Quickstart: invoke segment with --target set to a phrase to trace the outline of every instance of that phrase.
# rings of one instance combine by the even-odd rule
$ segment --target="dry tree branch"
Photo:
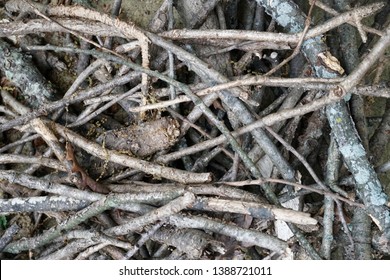
[[[248,202],[231,200],[215,198],[208,198],[204,197],[197,200],[195,204],[192,208],[197,210],[210,211],[223,212],[238,213],[242,214],[251,215],[252,217],[267,220],[278,220],[304,225],[313,225],[317,224],[317,220],[310,217],[310,214],[302,212],[289,209],[280,208],[267,204],[252,202]]]
[[[224,123],[218,120],[214,114],[202,100],[198,96],[194,94],[188,86],[159,73],[141,67],[131,62],[107,54],[103,56],[107,59],[108,57],[113,61],[122,63],[136,70],[139,70],[148,74],[152,76],[157,77],[181,89],[193,102],[213,123],[224,135],[232,146],[235,151],[239,154],[244,163],[251,171],[260,175],[256,167],[246,154],[242,149],[236,139],[232,136],[230,132]],[[273,156],[281,159],[275,163],[283,169],[282,166],[287,165],[281,158],[275,150],[276,155]],[[102,55],[93,51],[86,51],[82,50],[82,52],[90,53],[98,57]],[[65,48],[55,47],[54,50],[58,51],[66,49],[69,50],[69,48]],[[100,154],[95,156],[102,158],[106,158]],[[70,51],[75,51],[77,52],[81,50],[70,49]],[[118,153],[113,157],[116,158]],[[291,169],[288,173],[292,173]],[[139,168],[142,166],[138,166],[138,170]],[[165,175],[160,175],[163,177]]]
[[[158,220],[164,220],[165,218],[177,213],[186,208],[190,207],[195,201],[195,197],[193,193],[187,192],[181,196],[171,201],[165,205],[161,207],[151,211],[144,215],[133,219],[128,223],[105,230],[104,233],[108,235],[123,235],[127,234],[131,232],[140,230],[147,225],[155,222]]]
[[[3,235],[1,236],[0,241],[0,252],[3,252],[4,248],[11,242],[13,237],[20,229],[20,227],[16,224],[12,224],[11,226],[7,228]]]
[[[139,249],[143,244],[155,234],[157,230],[161,228],[164,224],[164,222],[158,222],[158,223],[154,225],[149,229],[145,233],[141,234],[141,237],[137,242],[133,248],[128,251],[122,259],[122,260],[126,260],[131,258]]]
[[[37,197],[20,198],[4,199],[0,199],[0,213],[11,213],[34,212],[39,212],[62,211],[69,211],[80,210],[84,208],[90,204],[90,202],[76,199],[68,197],[46,196],[41,196]]]
[[[49,243],[57,237],[61,236],[62,232],[67,230],[72,229],[77,225],[86,220],[110,208],[109,201],[105,196],[102,200],[95,202],[89,206],[78,212],[74,215],[64,222],[55,227],[50,229],[44,233],[36,237],[17,241],[9,244],[3,251],[7,252],[16,254],[22,251],[34,249]]]
[[[323,97],[319,99],[315,100],[310,103],[293,108],[270,114],[260,119],[233,132],[232,131],[232,135],[236,137],[251,131],[254,129],[272,125],[281,121],[298,116],[306,114],[310,112],[315,111],[335,102],[342,99],[343,95],[335,94],[331,94]],[[225,143],[226,141],[225,137],[222,135],[209,140],[206,140],[198,144],[193,145],[187,149],[182,150],[165,155],[159,156],[156,160],[157,162],[166,163],[181,157],[187,155],[194,153]]]
[[[55,18],[55,22],[48,22],[47,20],[39,19],[31,19],[25,22],[24,21],[4,22],[0,23],[0,37],[6,37],[18,35],[24,35],[31,34],[37,32],[43,33],[60,32],[68,32],[68,30],[72,30],[76,32],[88,35],[103,36],[108,36],[121,37],[123,36],[120,31],[111,26],[109,26],[103,23],[96,22],[89,20],[68,19],[60,18]]]
[[[281,240],[269,235],[253,230],[244,229],[236,226],[224,223],[201,217],[195,216],[172,215],[168,220],[169,223],[176,226],[180,228],[196,228],[206,230],[225,235],[230,236],[241,242],[245,242],[280,253],[284,253],[288,248],[287,243]]]
[[[51,168],[52,168],[59,171],[66,171],[66,169],[62,164],[62,163],[57,160],[46,157],[28,156],[12,154],[1,154],[0,157],[0,164],[11,163],[20,163],[37,164]]]
[[[261,41],[269,41],[283,43],[292,43],[297,44],[302,36],[301,32],[294,34],[289,34],[266,32],[235,30],[192,30],[182,29],[180,30],[173,30],[160,33],[159,35],[165,38],[173,40],[194,39],[198,40],[211,39],[217,39],[221,40],[225,39],[230,40]],[[361,19],[375,13],[383,7],[384,3],[376,3],[358,8],[341,14],[322,24],[307,31],[306,35],[304,37],[305,40],[311,38],[321,35],[349,21],[355,21],[356,16]]]
[[[0,131],[4,131],[15,127],[22,124],[25,124],[33,119],[47,114],[56,110],[61,109],[71,104],[73,104],[98,95],[107,90],[119,85],[123,85],[133,78],[133,74],[131,73],[124,76],[118,77],[104,84],[99,85],[95,87],[77,92],[78,93],[61,99],[41,106],[37,109],[33,110],[31,113],[25,114],[16,118],[11,120],[7,120],[7,122],[3,122],[0,126]]]
[[[40,4],[24,0],[11,0],[6,2],[6,9],[11,12],[30,13],[36,13],[38,10],[42,15],[63,17],[63,16],[79,18],[100,22],[119,30],[119,31],[125,38],[130,39],[136,38],[139,41],[142,53],[142,65],[145,69],[149,67],[149,40],[143,31],[132,23],[126,23],[116,18],[113,18],[105,14],[78,6],[71,7],[67,6],[53,6]],[[147,91],[147,75],[143,73],[143,85]]]
[[[111,208],[136,202],[147,203],[153,203],[153,201],[164,199],[172,199],[166,194],[161,193],[159,194],[154,193],[152,194],[119,194],[121,195],[113,194],[104,196],[78,212],[74,215],[70,216],[68,219],[38,236],[31,238],[16,241],[9,244],[3,251],[16,254],[22,251],[29,250],[43,246],[49,243],[60,236],[65,231],[73,229],[74,227],[90,218],[99,214]]]
[[[281,68],[289,62],[300,53],[301,48],[305,38],[309,30],[311,22],[311,17],[314,5],[312,2],[308,13],[308,14],[306,18],[304,30],[302,32],[299,40],[296,47],[294,49],[293,53],[276,66],[274,67],[263,76],[269,76],[281,69]],[[314,0],[315,3],[316,0]]]
[[[330,14],[334,16],[337,16],[341,14],[324,3],[318,0],[309,0],[309,4],[313,4]],[[366,26],[363,25],[362,28],[364,31],[369,32],[375,34],[379,36],[383,36],[385,34],[384,33],[374,28],[373,28]],[[357,22],[353,19],[347,21],[347,23],[357,27],[362,24],[359,22]]]
[[[81,148],[90,154],[105,160],[120,164],[132,168],[136,169],[155,176],[169,179],[177,182],[186,183],[199,183],[210,182],[213,176],[209,173],[193,173],[168,167],[161,166],[147,161],[131,157],[116,151],[106,149],[96,143],[93,142],[86,139],[72,131],[58,124],[53,124],[53,126],[57,132],[63,137],[73,144]]]
[[[387,203],[387,197],[383,190],[376,174],[366,156],[366,152],[360,142],[344,101],[327,106],[327,117],[340,150],[349,169],[354,176],[356,183],[357,191],[367,208],[368,212],[376,223],[388,238],[390,235],[390,212]],[[381,37],[371,51],[353,72],[345,80],[340,83],[339,90],[342,96],[357,85],[367,72],[373,65],[384,53],[386,49],[390,44],[390,27],[386,27],[385,36]],[[303,14],[293,2],[289,0],[276,0],[271,2],[264,0],[257,0],[257,2],[266,8],[267,12],[277,19],[282,17],[282,14],[294,24],[290,25],[288,20],[279,23],[288,28],[289,32],[294,32],[301,31],[304,27],[305,18]],[[311,63],[315,70],[318,76],[329,78],[339,76],[329,64],[324,64],[318,65],[318,61],[320,57],[325,55],[324,51],[326,48],[325,44],[317,37],[306,40],[304,44],[303,51],[305,55]],[[290,7],[289,9],[281,10],[275,8],[282,3]]]
[[[118,57],[114,57],[107,54],[95,52],[83,52],[94,55],[103,61],[103,60],[121,63],[134,69],[136,73],[142,73],[143,78],[149,75],[168,82],[170,88],[175,87],[177,91],[181,91],[188,95],[180,96],[170,104],[177,102],[193,101],[194,104],[201,108],[200,112],[207,115],[223,131],[224,135],[204,142],[182,151],[160,156],[156,160],[165,163],[173,159],[177,159],[184,154],[188,154],[203,150],[209,146],[225,143],[228,138],[231,144],[235,144],[235,137],[244,133],[252,131],[257,128],[266,126],[293,116],[302,115],[342,99],[348,91],[355,87],[358,79],[362,78],[362,72],[353,74],[353,76],[341,79],[298,79],[297,80],[261,77],[241,78],[237,81],[228,83],[227,79],[215,71],[208,71],[203,64],[197,65],[200,60],[193,60],[191,55],[188,56],[178,48],[174,48],[171,52],[188,65],[202,78],[211,73],[207,81],[216,86],[196,92],[189,87],[178,82],[171,76],[166,76],[143,67],[133,64]],[[251,124],[232,133],[223,126],[209,110],[207,105],[201,102],[198,96],[205,95],[211,96],[208,100],[217,98],[216,92],[235,87],[235,96],[240,97],[244,102],[247,97],[244,91],[239,88],[244,85],[284,86],[323,89],[331,91],[328,95],[311,103],[288,110],[269,115]],[[191,182],[208,182],[212,179],[209,173],[196,175],[188,172],[162,167],[158,165],[126,156],[113,151],[107,150],[67,129],[55,124],[38,128],[41,124],[46,125],[41,119],[33,119],[39,116],[44,115],[64,106],[84,100],[89,97],[75,95],[53,102],[31,113],[31,116],[23,116],[10,121],[5,118],[0,119],[5,122],[0,128],[4,130],[11,128],[16,124],[26,123],[32,120],[24,129],[35,126],[48,143],[53,147],[59,146],[59,141],[55,138],[53,131],[62,135],[65,139],[80,146],[84,150],[105,160],[108,158],[117,163],[172,180],[187,184]],[[154,211],[150,212],[133,220],[130,224],[135,225],[138,220],[143,226],[166,216],[171,216],[172,221],[178,225],[199,228],[235,237],[239,236],[239,240],[247,242],[252,240],[254,244],[273,250],[280,252],[285,250],[286,246],[273,239],[270,244],[265,245],[257,240],[265,237],[250,232],[239,230],[229,225],[215,222],[210,224],[207,220],[173,214],[189,206],[193,202],[177,209],[175,202],[183,200],[188,193],[193,199],[193,194],[185,192],[192,189],[194,193],[198,193],[218,195],[224,192],[210,185],[200,186],[191,186],[187,185],[173,190],[169,195],[165,190],[161,192],[160,198],[164,197],[168,200],[174,199],[179,195],[185,195]],[[50,192],[66,194],[71,197],[88,197],[87,201],[94,202],[94,206],[90,205],[84,214],[80,210],[79,214],[85,218],[91,217],[92,213],[98,213],[107,206],[106,202],[113,198],[115,207],[123,209],[120,203],[128,203],[126,210],[137,207],[128,201],[130,196],[105,196],[98,194],[84,195],[88,193],[62,185],[49,183],[49,181],[42,179],[35,180],[34,177],[19,173],[4,171],[0,171],[0,177],[9,179],[13,182],[35,182],[44,183],[39,188]],[[72,33],[76,31],[85,34],[94,30],[83,31],[83,27],[99,26],[101,34],[107,34],[104,36],[116,36],[130,39],[129,35],[115,28],[115,24],[107,22],[107,25],[99,22],[86,21],[85,23],[73,18],[72,22],[53,17],[51,22],[46,22],[46,27],[41,24],[45,21],[37,20],[30,20],[31,24],[35,24],[45,32],[53,32],[54,29]],[[320,30],[326,30],[340,24],[340,22],[360,20],[361,14],[357,16],[358,10],[354,10],[338,17],[325,24],[309,31],[308,36],[305,32],[293,35],[282,35],[278,37],[273,33],[273,38],[290,38],[292,44],[300,45],[299,40],[307,39],[310,34],[314,34]],[[259,204],[254,197],[248,196],[248,200],[252,200],[257,202],[245,202],[229,201],[235,206],[238,213],[248,214],[248,209],[257,208]],[[32,31],[29,26],[25,26],[26,30],[15,30],[25,24],[18,22],[10,24],[0,24],[0,35],[10,33]],[[168,50],[171,45],[152,33],[144,33],[141,29],[138,40],[146,39],[141,36],[149,36],[152,42]],[[310,189],[309,187],[278,179],[260,179],[251,181],[248,184],[281,183],[303,188]],[[355,206],[364,208],[364,206],[327,191],[310,188],[312,190],[330,197],[336,201],[340,200]],[[51,240],[51,236],[41,236],[34,240],[30,239],[31,244],[37,242],[42,244]],[[48,11],[51,7],[36,6],[33,11],[49,15]],[[203,200],[215,205],[223,203],[228,200],[207,198]],[[58,234],[60,230],[73,228],[69,225],[64,224],[52,230],[52,234]],[[92,91],[84,91],[80,93],[90,96],[98,95],[97,91],[101,92],[102,86]],[[102,242],[79,257],[85,256],[94,250],[104,247],[109,243]],[[244,36],[259,35],[256,40],[262,36],[266,37],[270,34],[264,33],[243,32]],[[246,165],[258,179],[259,172],[246,161]],[[225,193],[234,197],[240,196],[240,189],[235,192],[231,190]],[[12,11],[13,6],[26,1],[23,0],[10,0]],[[64,152],[56,148],[56,154],[59,159],[64,158]],[[152,195],[153,190],[156,186],[150,187],[150,192],[142,193],[143,197],[148,197],[148,194]],[[87,10],[82,9],[69,14],[76,17],[80,16],[79,12]],[[224,207],[219,205],[209,209],[224,211]],[[130,248],[129,255],[133,254],[139,248],[135,246]],[[152,108],[143,106],[135,110],[146,110]],[[367,65],[361,66],[365,74],[368,70]],[[122,97],[116,95],[110,104]],[[69,222],[75,225],[80,222],[71,219]],[[381,6],[379,5],[368,6],[374,10]],[[143,64],[145,59],[145,49],[145,45],[142,56]],[[57,51],[66,50],[66,48],[52,48]],[[18,6],[17,11],[29,10]],[[46,164],[53,166],[54,161],[47,161]],[[156,108],[170,105],[161,103]],[[359,10],[370,13],[365,7]],[[240,152],[241,147],[236,145],[235,149]],[[167,208],[168,213],[158,212]],[[51,47],[40,47],[44,50],[49,50]],[[53,7],[52,15],[58,14]],[[388,32],[381,34],[383,38],[387,36]],[[142,237],[149,238],[149,232]],[[94,116],[100,113],[102,110],[96,111]],[[70,247],[63,251],[71,252]],[[81,50],[69,50],[81,53]],[[376,55],[384,51],[379,49]],[[77,83],[76,81],[71,91],[73,91]],[[317,177],[319,186],[323,186]],[[3,32],[3,28],[11,28]],[[125,80],[120,80],[120,83],[125,83]],[[141,238],[140,245],[145,240]],[[160,222],[156,227],[162,226]],[[222,94],[220,98],[226,98]],[[242,152],[240,156],[246,156]],[[97,19],[105,22],[102,18]],[[186,222],[192,225],[187,226]],[[79,81],[85,79],[81,77]],[[165,196],[161,195],[165,191]],[[48,130],[49,127],[54,130]],[[172,70],[172,62],[170,65]]]
[[[319,194],[326,195],[336,200],[339,200],[351,205],[362,208],[366,207],[362,204],[358,203],[346,198],[340,196],[331,192],[321,189],[313,188],[313,187],[280,179],[267,178],[269,179],[246,180],[245,181],[229,182],[221,182],[221,184],[224,184],[230,186],[236,186],[255,185],[259,185],[267,183],[278,183],[286,185],[290,185],[299,189],[302,188],[302,189],[306,189]]]
[[[331,248],[333,240],[333,236],[334,204],[334,200],[330,197],[325,195],[324,203],[323,234],[321,248],[321,252],[322,256],[326,259],[330,259],[331,255]],[[326,172],[325,176],[325,180],[328,185],[332,188],[333,185],[335,185],[338,178],[340,159],[340,155],[334,138],[332,136],[328,149],[328,155]]]

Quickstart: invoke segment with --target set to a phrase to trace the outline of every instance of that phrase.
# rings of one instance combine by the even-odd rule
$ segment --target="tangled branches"
[[[373,244],[379,254],[387,254],[390,235],[390,216],[388,193],[377,175],[388,171],[388,154],[383,156],[378,148],[388,143],[389,101],[373,133],[367,131],[367,101],[389,96],[389,88],[379,79],[387,61],[385,51],[390,45],[390,27],[381,28],[382,22],[378,18],[376,28],[365,26],[361,21],[383,9],[386,4],[378,3],[349,10],[339,6],[340,13],[318,1],[312,1],[307,17],[291,0],[243,1],[248,5],[241,16],[233,2],[210,1],[204,5],[191,5],[189,1],[177,1],[175,7],[186,29],[174,29],[172,1],[165,0],[148,27],[144,29],[118,18],[118,9],[110,16],[82,6],[47,5],[25,0],[10,0],[5,5],[7,16],[0,25],[1,111],[0,186],[4,193],[0,205],[3,219],[13,225],[0,241],[3,254],[8,258],[23,258],[28,250],[35,259],[107,258],[112,259],[147,258],[164,259],[188,258],[192,259],[267,258],[333,258],[332,250],[338,247],[350,248],[344,252],[347,258],[366,258],[372,254],[365,244]],[[325,34],[331,34],[339,26],[346,35],[338,44],[328,49]],[[314,26],[311,20],[319,7],[328,13],[330,19]],[[356,44],[359,40],[371,48],[363,57]],[[373,67],[377,67],[373,83],[364,80]],[[274,8],[282,3],[290,8],[285,11]],[[372,220],[379,230],[371,231]],[[341,47],[353,45],[348,51]]]

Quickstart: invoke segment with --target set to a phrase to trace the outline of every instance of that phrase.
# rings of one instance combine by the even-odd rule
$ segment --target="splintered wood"
[[[166,117],[153,121],[146,122],[139,125],[135,125],[119,130],[110,130],[101,135],[97,138],[97,142],[106,148],[118,151],[122,153],[134,155],[138,157],[143,157],[151,155],[159,151],[172,147],[176,142],[180,134],[180,124],[174,119]]]

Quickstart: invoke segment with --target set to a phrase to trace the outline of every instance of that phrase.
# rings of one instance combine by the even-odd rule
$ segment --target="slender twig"
[[[324,3],[318,0],[309,0],[309,2],[312,6],[313,4],[330,14],[334,16],[337,16],[341,14]],[[367,32],[369,32],[375,34],[379,36],[383,36],[384,34],[384,33],[374,28],[369,27],[367,26],[363,26],[363,30]],[[353,25],[353,26],[357,26],[357,23],[352,19],[350,20],[348,20],[347,23]]]
[[[321,248],[321,252],[322,256],[326,259],[331,259],[331,247],[333,240],[333,231],[334,209],[334,200],[328,196],[325,196],[324,201],[323,234]],[[325,177],[326,183],[330,186],[335,185],[338,179],[339,167],[340,162],[339,153],[335,140],[332,136],[328,151],[328,155],[326,173]]]
[[[294,187],[299,188],[307,189],[312,191],[313,192],[328,196],[334,198],[335,200],[339,200],[345,202],[350,205],[356,206],[361,208],[365,208],[365,206],[359,203],[357,203],[349,199],[342,197],[338,195],[322,189],[315,188],[305,185],[297,183],[291,182],[285,180],[279,179],[267,178],[269,179],[248,180],[244,181],[232,182],[222,182],[219,184],[224,184],[230,186],[235,186],[256,185],[260,185],[266,183],[277,183],[294,186]]]
[[[62,171],[66,171],[66,168],[57,160],[45,157],[34,157],[22,155],[8,154],[1,154],[0,157],[0,162],[1,164],[8,163],[12,163],[37,164],[55,169],[56,170]]]
[[[210,39],[228,39],[258,41],[268,41],[288,43],[298,43],[301,37],[302,32],[290,35],[288,34],[279,34],[268,32],[247,31],[239,30],[185,30],[177,30],[167,31],[159,34],[160,36],[174,40],[181,39],[195,39],[199,40]],[[321,35],[342,24],[351,21],[355,21],[356,14],[360,18],[366,17],[380,10],[384,5],[384,3],[375,3],[375,4],[364,6],[341,14],[333,18],[327,22],[308,31],[304,38],[305,40],[311,38]]]
[[[68,219],[56,226],[35,237],[21,240],[10,243],[3,251],[15,254],[19,252],[36,248],[46,245],[56,238],[62,235],[63,232],[72,229],[81,223],[92,217],[97,215],[111,208],[129,204],[138,200],[138,202],[151,203],[157,198],[158,200],[171,199],[173,198],[169,195],[160,193],[160,194],[137,194],[139,195],[125,194],[118,195],[114,194],[105,196],[99,200],[94,202],[82,210],[69,217]]]
[[[80,86],[88,77],[91,74],[97,69],[104,63],[104,60],[100,59],[98,59],[90,64],[90,65],[81,72],[72,84],[68,89],[64,95],[64,97],[67,97],[73,95]],[[65,109],[66,108],[60,108],[53,116],[53,120],[55,120],[62,114]]]
[[[213,123],[223,134],[227,139],[232,146],[234,150],[238,153],[246,166],[254,173],[258,173],[257,168],[242,149],[236,139],[232,136],[230,132],[224,123],[218,120],[214,114],[202,100],[196,95],[192,92],[188,86],[174,80],[166,76],[151,70],[143,68],[137,65],[126,60],[121,59],[110,55],[105,53],[106,60],[109,56],[109,59],[126,65],[137,70],[141,70],[141,71],[150,75],[161,79],[168,82],[173,85],[180,88],[192,101]],[[61,51],[66,50],[74,52],[86,52],[99,57],[101,54],[94,51],[80,50],[65,48],[56,47],[52,50]],[[110,157],[113,158],[117,158],[118,153],[111,153]],[[104,159],[107,155],[103,156],[100,152],[97,156]],[[138,168],[142,167],[144,170],[144,166],[138,165]],[[167,174],[163,174],[158,175],[163,177]]]
[[[95,111],[86,116],[83,117],[83,118],[68,125],[68,127],[74,127],[82,125],[86,123],[97,116],[101,113],[103,112],[119,101],[128,97],[129,96],[133,95],[136,91],[140,90],[142,86],[138,85],[139,86],[136,86],[130,90],[118,96],[117,96]]]
[[[179,212],[184,209],[190,206],[195,202],[195,197],[193,193],[187,192],[182,196],[178,198],[173,200],[167,204],[148,213],[142,216],[136,218],[132,220],[128,223],[105,230],[104,233],[108,235],[123,235],[127,234],[131,232],[141,230],[145,226],[153,223],[159,220],[163,220],[167,217]]]
[[[13,128],[18,125],[25,124],[31,120],[40,116],[45,115],[51,112],[68,106],[75,103],[80,102],[89,98],[94,97],[109,89],[111,89],[116,86],[125,84],[130,81],[133,77],[133,72],[124,76],[118,77],[104,84],[99,85],[95,87],[80,91],[73,95],[71,95],[60,100],[45,104],[29,113],[8,121],[0,125],[0,131],[4,131]]]
[[[9,0],[6,5],[6,9],[12,12],[33,12],[49,21],[55,21],[47,16],[59,16],[61,17],[66,16],[98,21],[110,26],[117,27],[126,39],[132,39],[136,38],[140,43],[142,55],[142,66],[148,69],[149,63],[149,47],[148,45],[149,41],[143,30],[137,27],[132,23],[127,23],[117,19],[115,19],[105,14],[79,6],[75,6],[71,7],[67,6],[52,6],[44,5],[24,0]],[[146,94],[148,83],[147,85],[148,79],[146,73],[142,73],[142,83]],[[69,29],[67,31],[94,45],[97,44],[87,39],[73,30]],[[98,47],[116,56],[122,56],[102,46],[98,45]],[[57,21],[55,24],[59,24]],[[62,26],[60,27],[64,28],[66,27]]]
[[[301,33],[299,41],[292,54],[275,67],[273,68],[265,74],[265,76],[269,76],[271,75],[280,69],[289,62],[300,53],[301,47],[309,30],[311,21],[311,17],[314,5],[316,0],[312,0],[315,2],[313,4],[312,2],[307,16],[305,22],[305,27],[303,31]]]
[[[340,201],[335,200],[336,203],[338,216],[340,220],[346,234],[347,235],[353,249],[354,245],[354,241],[352,237],[351,232],[349,228],[346,219],[345,221],[345,216],[343,212],[342,206],[340,202]]]
[[[266,130],[282,144],[285,148],[296,156],[301,162],[303,164],[314,180],[322,189],[326,190],[329,188],[328,187],[324,185],[320,179],[318,177],[313,169],[302,155],[297,152],[294,148],[281,137],[269,127],[265,127]]]
[[[122,259],[122,260],[126,260],[131,258],[139,249],[146,241],[150,239],[150,237],[154,235],[156,231],[164,225],[164,221],[160,222],[158,222],[158,223],[154,225],[149,229],[145,233],[141,234],[141,237],[137,242],[133,248],[128,251]]]
[[[343,97],[332,94],[331,95],[325,96],[310,103],[290,109],[286,109],[276,113],[270,114],[248,125],[243,127],[232,133],[235,137],[251,131],[257,128],[274,125],[274,124],[287,119],[301,115],[320,109],[341,99]],[[220,136],[213,139],[204,141],[202,143],[196,144],[192,146],[188,149],[175,152],[165,155],[159,156],[155,161],[166,163],[174,159],[210,148],[223,143],[226,141],[225,137]]]
[[[29,250],[42,246],[50,242],[61,235],[63,231],[72,229],[77,225],[90,218],[110,208],[110,201],[105,198],[92,204],[84,209],[69,217],[69,219],[55,227],[50,229],[39,236],[27,239],[20,240],[9,244],[3,251],[13,253],[15,254],[22,251]]]

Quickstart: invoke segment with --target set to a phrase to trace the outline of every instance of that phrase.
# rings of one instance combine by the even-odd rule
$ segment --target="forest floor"
[[[388,259],[390,254],[390,3],[363,1],[346,9],[350,0],[339,1],[338,7],[330,7],[320,1],[275,0],[275,7],[266,0],[184,0],[180,1],[162,0],[128,1],[108,0],[49,1],[9,0],[0,3],[0,259],[9,259],[343,259]]]

